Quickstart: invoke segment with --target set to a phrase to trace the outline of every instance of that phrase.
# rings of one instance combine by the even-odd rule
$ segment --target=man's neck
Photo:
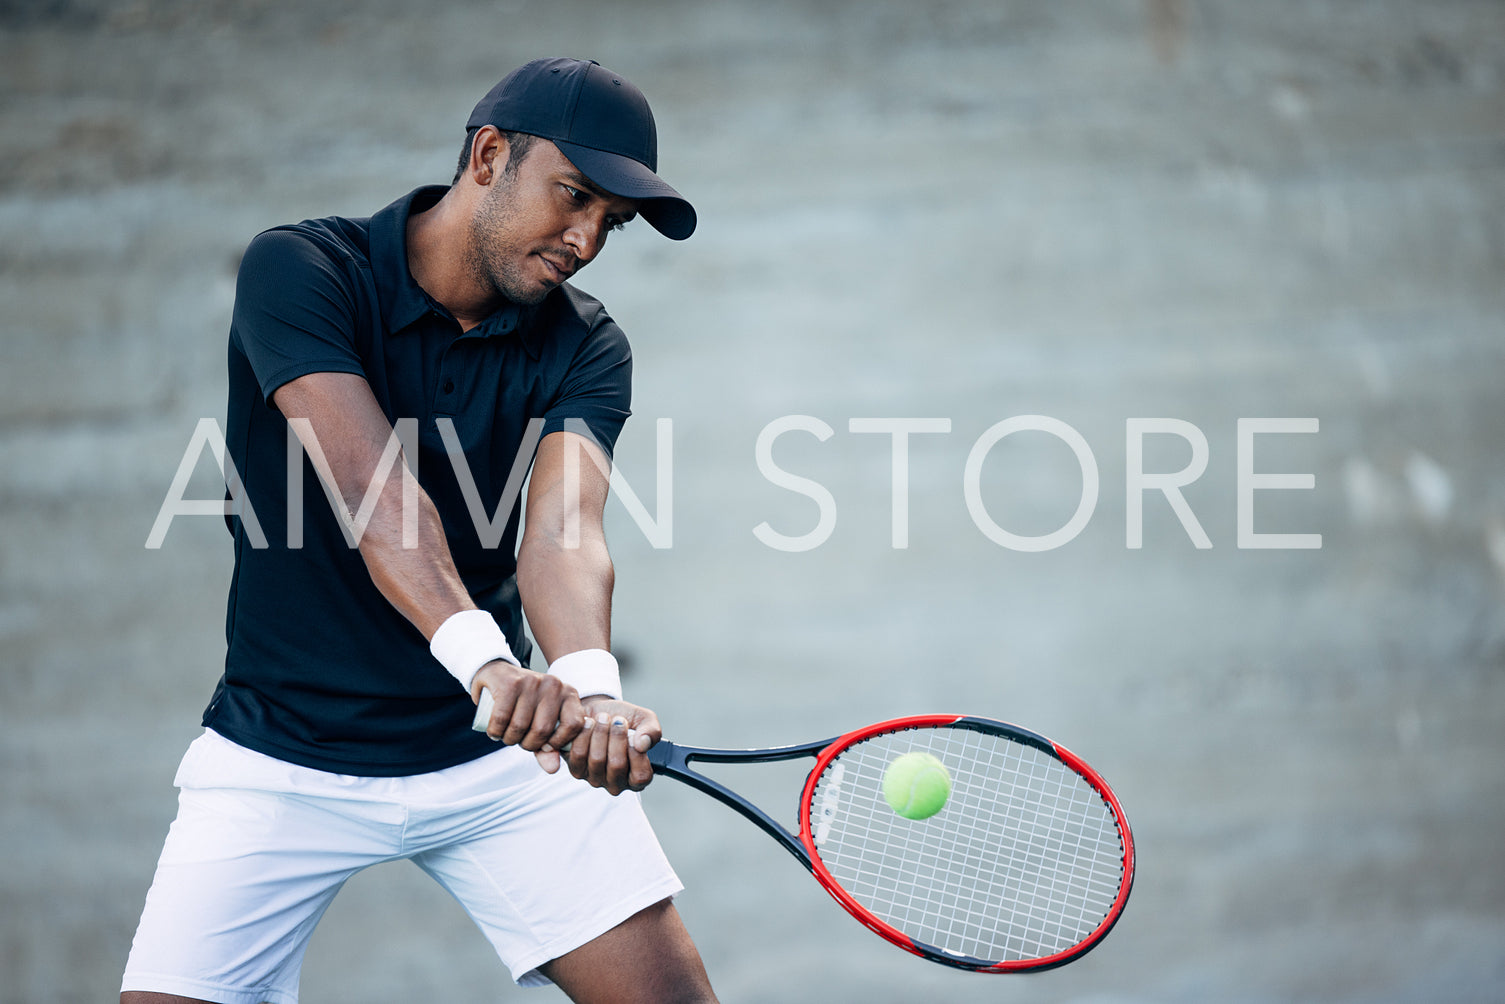
[[[467,267],[468,256],[464,252],[468,238],[465,222],[468,216],[459,205],[456,189],[451,189],[433,207],[408,217],[405,233],[407,267],[415,282],[435,301],[450,311],[465,332],[474,327],[501,306],[503,301],[488,291],[483,291]]]

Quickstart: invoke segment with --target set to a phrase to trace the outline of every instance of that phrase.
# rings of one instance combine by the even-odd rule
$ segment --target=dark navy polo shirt
[[[254,238],[241,261],[229,340],[228,452],[268,547],[256,547],[244,516],[230,518],[236,562],[228,600],[226,666],[203,723],[243,746],[287,761],[338,773],[373,776],[411,775],[454,765],[495,750],[494,743],[468,727],[474,709],[468,695],[432,656],[422,635],[378,592],[357,549],[349,545],[308,457],[292,446],[302,477],[301,496],[289,501],[289,427],[271,402],[275,389],[308,372],[339,372],[363,375],[389,420],[417,419],[418,448],[408,461],[439,513],[457,569],[477,605],[493,613],[521,659],[529,653],[514,576],[519,505],[499,516],[499,504],[521,450],[524,470],[538,439],[581,420],[609,454],[629,412],[631,357],[626,337],[597,301],[565,284],[534,307],[505,306],[469,332],[417,285],[407,268],[405,229],[409,215],[432,206],[447,189],[420,188],[367,219],[326,218],[268,230]],[[483,511],[478,527],[440,429],[451,421]],[[302,546],[289,542],[289,510],[302,512]],[[530,419],[543,419],[542,431],[528,438]],[[483,524],[506,522],[499,538]]]

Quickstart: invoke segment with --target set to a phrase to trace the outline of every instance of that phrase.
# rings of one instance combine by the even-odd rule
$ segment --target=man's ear
[[[506,161],[508,146],[506,139],[495,126],[488,125],[478,128],[473,141],[467,173],[478,185],[487,186],[497,177]]]

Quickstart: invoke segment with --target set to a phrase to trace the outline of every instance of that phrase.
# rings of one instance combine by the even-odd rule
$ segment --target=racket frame
[[[764,749],[721,749],[687,746],[661,740],[646,754],[654,769],[711,796],[744,816],[773,838],[813,874],[822,887],[855,919],[889,942],[920,957],[957,968],[988,973],[1037,971],[1057,967],[1081,957],[1101,942],[1120,918],[1131,890],[1135,871],[1135,851],[1131,830],[1119,800],[1098,772],[1068,749],[1036,733],[1005,722],[971,716],[941,714],[912,716],[879,722],[830,739]],[[1103,921],[1086,937],[1069,948],[1042,958],[1001,961],[987,960],[951,952],[918,941],[896,929],[858,902],[837,880],[821,858],[815,839],[811,808],[820,777],[835,758],[854,744],[881,734],[937,727],[961,728],[1012,739],[1058,759],[1093,788],[1111,809],[1121,839],[1123,878]],[[799,831],[795,834],[738,793],[689,767],[693,761],[739,764],[784,761],[809,756],[816,757],[801,792],[798,809]]]

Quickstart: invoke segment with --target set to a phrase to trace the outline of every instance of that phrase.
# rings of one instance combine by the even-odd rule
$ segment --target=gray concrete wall
[[[1141,843],[1142,870],[1124,922],[1092,956],[1048,976],[1002,979],[949,972],[898,953],[853,924],[779,849],[730,813],[664,781],[645,797],[689,889],[680,901],[725,1001],[1486,1001],[1505,997],[1505,769],[1501,765],[1505,699],[1505,403],[1505,7],[1497,2],[799,3],[447,4],[41,0],[0,4],[0,504],[0,1002],[110,1000],[174,800],[170,776],[218,673],[229,544],[214,518],[177,519],[159,550],[143,546],[198,419],[223,416],[223,344],[239,250],[259,228],[312,215],[369,213],[418,183],[448,180],[469,107],[503,71],[536,54],[592,55],[644,87],[660,119],[663,170],[701,209],[701,231],[684,247],[632,226],[582,278],[635,339],[638,404],[618,457],[629,482],[654,509],[655,420],[673,420],[673,545],[658,550],[616,505],[617,642],[633,656],[632,690],[684,741],[731,746],[791,742],[909,712],[958,709],[1010,719],[1056,737],[1100,767],[1120,791]],[[390,866],[353,881],[316,935],[304,976],[305,1001],[523,1000],[456,907],[410,867]],[[1082,434],[1101,473],[1100,500],[1079,537],[1043,554],[1008,550],[979,531],[963,491],[968,452],[995,423],[1021,413],[1055,417]],[[1082,477],[1064,445],[1040,433],[1009,438],[989,453],[977,485],[992,519],[1019,534],[1047,534],[1072,516]],[[1210,462],[1184,495],[1214,547],[1199,551],[1159,494],[1145,497],[1143,547],[1126,547],[1126,423],[1132,418],[1179,418],[1205,433]],[[1315,474],[1313,490],[1255,493],[1256,531],[1322,534],[1320,550],[1239,549],[1236,422],[1249,417],[1317,418],[1320,432],[1257,438],[1255,470]],[[794,537],[816,526],[817,505],[764,479],[753,446],[770,421],[803,413],[831,426],[829,440],[794,432],[777,441],[777,463],[830,489],[839,513],[829,540],[803,554],[773,550],[752,534],[761,522]],[[949,418],[951,431],[912,440],[908,547],[892,547],[889,440],[848,429],[861,418]],[[1148,469],[1177,471],[1191,451],[1164,434],[1147,444]],[[204,458],[190,494],[214,498],[217,474]]]

